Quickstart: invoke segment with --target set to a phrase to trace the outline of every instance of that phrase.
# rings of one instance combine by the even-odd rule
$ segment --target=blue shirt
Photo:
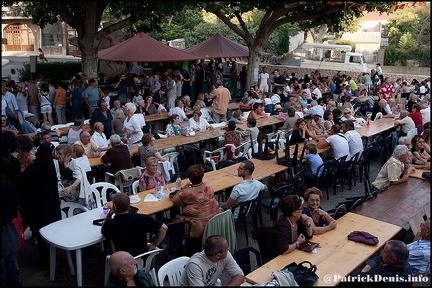
[[[316,172],[319,166],[323,164],[323,161],[321,157],[317,154],[305,154],[304,156],[305,158],[308,162],[311,169],[311,171],[315,176],[316,174]],[[322,167],[318,175],[320,176],[322,173]]]
[[[407,245],[409,252],[408,262],[410,265],[414,276],[415,274],[421,273],[425,273],[430,271],[430,240],[418,240]]]

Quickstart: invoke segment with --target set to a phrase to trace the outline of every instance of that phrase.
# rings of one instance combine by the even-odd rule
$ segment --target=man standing
[[[94,79],[89,79],[88,82],[89,86],[84,90],[83,94],[83,98],[84,102],[87,106],[89,114],[89,117],[91,117],[93,113],[93,111],[97,109],[97,102],[100,98],[99,89],[97,85],[97,81]]]
[[[420,224],[420,233],[421,239],[413,242],[407,245],[409,253],[408,262],[410,264],[413,274],[411,275],[415,275],[419,273],[425,273],[430,272],[430,255],[431,251],[430,242],[430,218]]]
[[[213,111],[213,119],[215,123],[219,123],[225,121],[226,123],[227,119],[226,116],[228,108],[228,105],[231,99],[231,95],[229,90],[227,88],[223,87],[222,82],[221,80],[217,80],[216,83],[215,87],[209,95],[213,100],[213,105],[212,103]]]
[[[263,92],[269,92],[269,81],[270,83],[269,77],[270,77],[267,71],[267,68],[263,66],[262,71],[259,75],[258,83],[259,89]]]
[[[27,101],[29,109],[29,112],[33,114],[34,116],[33,120],[32,120],[34,125],[39,122],[40,118],[39,119],[40,104],[41,106],[39,95],[39,91],[38,86],[34,83],[30,82],[27,78],[24,77],[20,80],[23,84],[23,89],[26,90],[27,94]]]
[[[221,210],[224,211],[240,203],[255,199],[258,195],[261,190],[267,190],[267,186],[257,180],[253,179],[252,175],[254,170],[254,163],[249,160],[245,160],[240,163],[237,172],[238,172],[238,176],[244,179],[238,184],[234,186],[230,195],[226,202],[221,205]],[[239,208],[238,206],[233,215],[235,220],[237,217]]]
[[[6,85],[7,84],[2,83],[2,115],[6,115],[8,122],[9,120],[8,124],[11,124],[15,126],[18,124],[18,116],[19,110],[15,95],[7,90]],[[5,110],[5,114],[3,114],[3,109],[9,109],[9,112]]]
[[[204,246],[204,250],[193,255],[187,262],[184,273],[182,273],[180,281],[180,286],[201,286],[199,287],[208,286],[215,286],[220,275],[225,271],[231,277],[230,281],[225,286],[240,286],[244,281],[244,276],[243,272],[234,259],[229,250],[228,243],[224,237],[220,235],[212,235],[207,238]]]
[[[97,122],[101,122],[103,126],[103,131],[108,139],[111,135],[112,129],[112,123],[113,117],[109,110],[108,109],[108,103],[103,99],[99,99],[97,102],[98,109],[95,109],[91,115],[90,124],[93,125]]]
[[[112,206],[101,229],[102,235],[106,238],[112,240],[117,251],[126,251],[132,255],[136,256],[155,249],[164,239],[168,228],[165,224],[145,214],[135,214],[129,213],[130,199],[128,195],[124,193],[118,193],[113,196],[112,202]],[[156,236],[151,244],[147,245],[147,233],[154,233]],[[114,217],[111,216],[115,213]]]

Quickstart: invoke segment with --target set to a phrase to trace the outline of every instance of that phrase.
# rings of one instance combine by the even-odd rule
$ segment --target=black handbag
[[[296,262],[292,262],[283,269],[291,272],[294,276],[294,278],[297,283],[300,287],[306,286],[308,287],[313,286],[319,277],[316,273],[317,268],[316,265],[315,265],[308,261],[303,261],[298,264]]]

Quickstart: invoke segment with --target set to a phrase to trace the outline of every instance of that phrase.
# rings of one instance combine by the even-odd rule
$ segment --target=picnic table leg
[[[82,286],[82,253],[81,249],[77,249],[76,252],[76,258],[77,272],[76,270],[77,278],[77,286]]]
[[[57,250],[55,246],[50,244],[50,280],[53,281],[55,280],[56,260],[56,256]]]

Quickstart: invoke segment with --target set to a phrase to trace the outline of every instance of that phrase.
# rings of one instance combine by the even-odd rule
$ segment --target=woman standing
[[[302,213],[302,209],[303,199],[296,195],[287,195],[280,201],[280,209],[283,215],[272,226],[267,243],[265,253],[269,259],[272,259],[279,255],[285,255],[295,250],[308,239],[313,238],[313,233],[312,218]]]
[[[133,144],[139,142],[141,139],[143,135],[143,130],[142,132],[141,126],[138,119],[134,114],[136,110],[136,106],[132,103],[126,103],[125,105],[124,112],[126,116],[126,117],[123,124],[124,125],[123,129],[129,142]]]
[[[43,117],[43,122],[49,121],[50,125],[55,125],[52,116],[52,106],[50,101],[49,92],[49,87],[48,83],[44,82],[40,85],[40,90],[39,99],[41,104],[40,109],[41,113]]]
[[[313,234],[316,235],[322,234],[326,232],[336,228],[336,221],[320,206],[320,202],[322,198],[322,193],[319,189],[315,187],[311,187],[304,192],[305,206],[303,206],[303,213],[312,218],[314,226],[313,230]]]
[[[34,236],[36,236],[40,256],[48,258],[48,245],[39,233],[39,229],[45,226],[61,219],[60,202],[57,187],[57,176],[53,158],[53,146],[43,143],[39,147],[36,153],[36,157],[33,163],[28,166],[20,176],[23,190],[23,198],[22,213],[23,221],[29,225]]]
[[[197,164],[195,164],[188,168],[187,172],[190,183],[182,187],[182,189],[174,196],[171,199],[175,207],[182,207],[182,214],[173,220],[173,222],[187,221],[191,221],[192,225],[189,241],[189,246],[195,251],[187,251],[190,253],[201,250],[202,236],[209,219],[220,212],[218,203],[214,196],[214,189],[202,181],[205,172],[203,167]]]

